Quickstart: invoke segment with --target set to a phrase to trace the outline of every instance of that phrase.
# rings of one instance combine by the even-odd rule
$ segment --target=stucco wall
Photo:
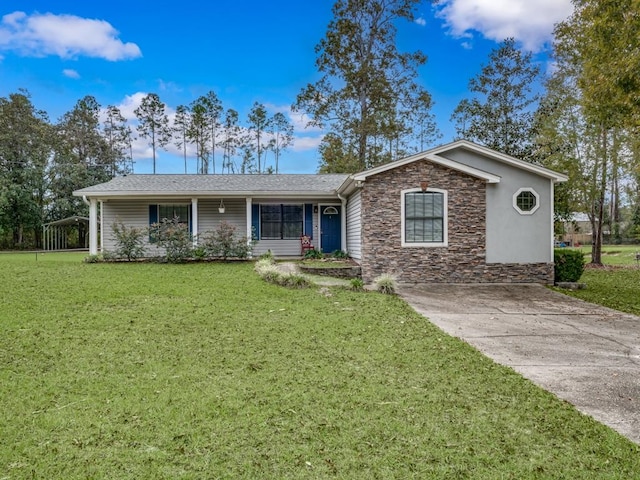
[[[499,175],[501,179],[500,183],[487,185],[487,215],[486,219],[487,233],[487,263],[547,263],[553,261],[553,235],[552,182],[548,179],[531,172],[461,149],[456,149],[443,154],[448,158],[457,162]],[[520,188],[532,188],[538,194],[540,206],[532,215],[522,215],[513,206],[513,198]]]
[[[369,177],[366,181],[361,193],[362,211],[362,275],[365,282],[370,282],[381,273],[391,273],[401,282],[529,282],[550,283],[553,279],[553,265],[545,262],[488,264],[486,260],[486,185],[483,180],[425,161],[419,161]],[[401,190],[419,188],[422,181],[427,181],[430,188],[446,190],[448,195],[448,241],[445,247],[401,247]]]

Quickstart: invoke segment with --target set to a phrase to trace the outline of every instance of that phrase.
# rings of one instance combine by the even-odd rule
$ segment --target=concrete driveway
[[[540,285],[450,285],[429,284],[414,286],[403,285],[399,289],[400,295],[418,312],[449,334],[464,340],[498,363],[508,366],[538,385],[572,404],[582,412],[609,426],[636,443],[640,443],[640,318],[578,300],[550,290]]]

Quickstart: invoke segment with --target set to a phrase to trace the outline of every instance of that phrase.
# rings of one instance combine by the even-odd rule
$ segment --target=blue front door
[[[321,248],[323,253],[332,253],[337,250],[341,250],[341,225],[340,206],[322,206],[320,212],[321,218],[320,222],[321,232]]]

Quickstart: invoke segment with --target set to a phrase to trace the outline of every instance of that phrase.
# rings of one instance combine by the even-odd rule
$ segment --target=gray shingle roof
[[[213,194],[274,193],[295,195],[300,194],[335,194],[336,191],[349,176],[345,174],[288,174],[266,175],[205,175],[159,174],[155,175],[141,174],[135,174],[115,178],[108,182],[81,189],[73,193],[78,196],[138,195],[163,194],[167,195],[186,194]]]

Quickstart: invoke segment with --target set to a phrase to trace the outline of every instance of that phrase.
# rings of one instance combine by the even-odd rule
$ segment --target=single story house
[[[344,250],[361,265],[363,280],[369,282],[382,273],[394,274],[400,282],[553,282],[553,210],[554,184],[568,180],[566,176],[464,140],[460,140],[356,174],[200,175],[132,175],[117,177],[108,182],[75,191],[74,195],[83,197],[90,206],[90,254],[98,254],[98,246],[111,251],[115,245],[110,226],[117,221],[133,227],[146,227],[162,218],[180,217],[195,236],[214,229],[222,220],[235,225],[239,231],[258,240],[254,254],[270,250],[277,256],[300,256],[300,235],[311,235],[315,247],[325,252]]]

